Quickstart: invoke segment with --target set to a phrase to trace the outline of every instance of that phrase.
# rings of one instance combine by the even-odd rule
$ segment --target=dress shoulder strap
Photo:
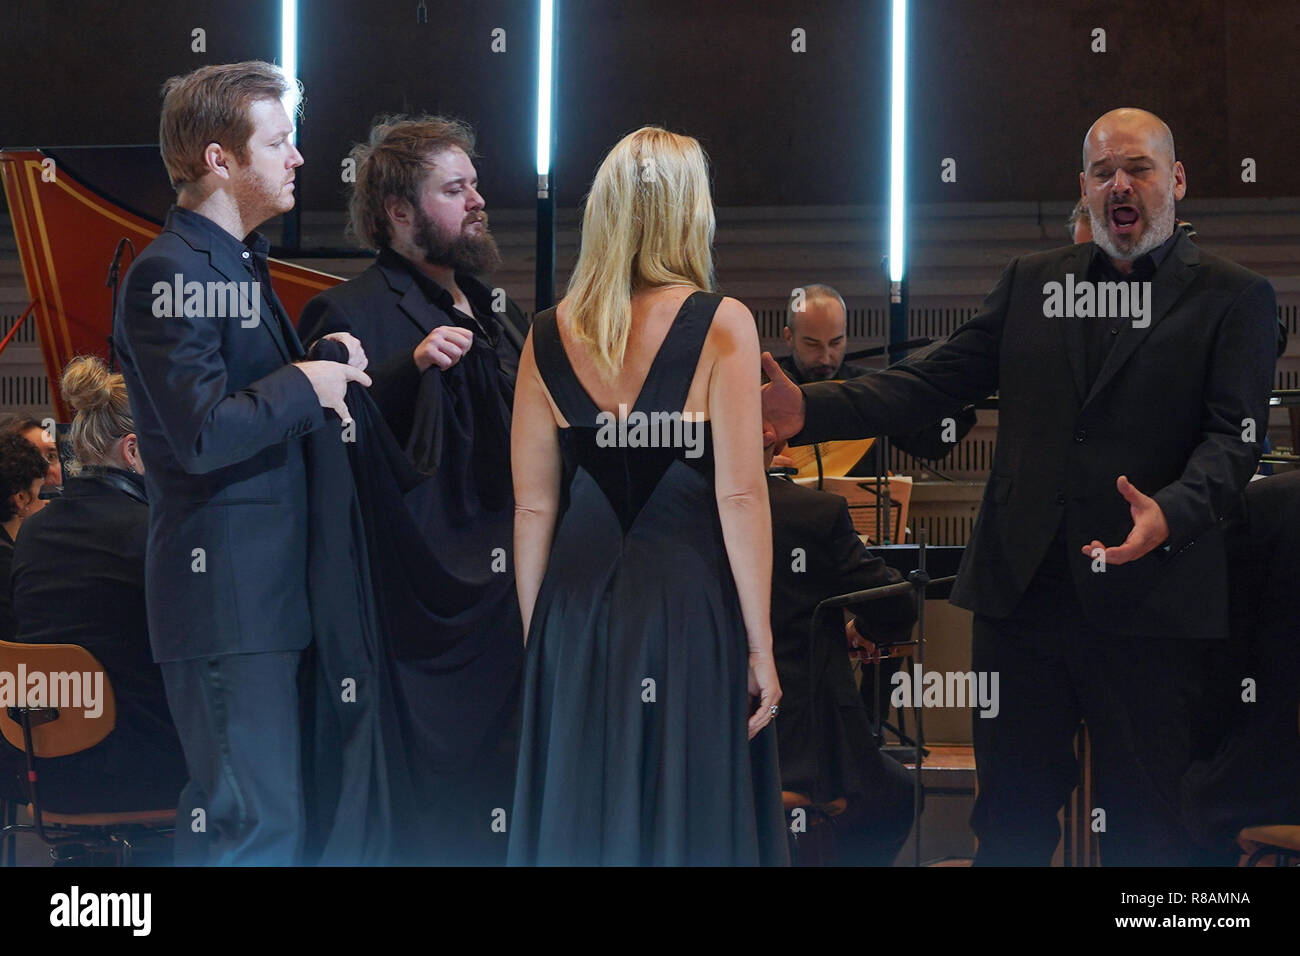
[[[698,291],[693,293],[684,301],[653,362],[637,403],[637,408],[643,411],[680,411],[684,406],[698,365],[701,352],[715,314],[723,296],[716,293]]]
[[[535,356],[540,374],[554,402],[570,425],[595,424],[599,410],[578,381],[560,337],[555,307],[537,313],[533,320],[532,329]]]

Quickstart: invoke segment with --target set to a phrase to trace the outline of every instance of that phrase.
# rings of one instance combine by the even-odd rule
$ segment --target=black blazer
[[[169,712],[161,670],[152,660],[147,625],[145,589],[145,561],[149,511],[142,483],[123,472],[110,471],[106,475],[68,478],[60,495],[25,522],[13,553],[13,601],[20,643],[72,643],[88,649],[105,668],[116,697],[117,721],[113,733],[89,751],[44,762],[40,770],[49,807],[69,811],[171,807],[185,779],[183,753]]]
[[[247,282],[251,279],[238,250],[212,232],[216,227],[191,211],[173,208],[161,235],[140,254],[126,276],[114,344],[126,384],[146,472],[150,517],[146,580],[150,636],[156,661],[163,662],[235,653],[299,650],[311,641],[311,626],[306,587],[307,541],[306,473],[302,436],[325,423],[324,413],[306,376],[289,364],[303,357],[302,347],[272,289],[263,290],[273,309],[264,309],[257,327],[243,328],[240,317],[155,317],[153,287],[181,275],[184,281]]]
[[[1204,840],[1233,848],[1237,831],[1244,826],[1294,821],[1300,814],[1300,737],[1297,733],[1297,712],[1300,707],[1300,522],[1300,471],[1252,481],[1242,495],[1242,512],[1227,530],[1233,638],[1225,654],[1217,654],[1209,677],[1206,712],[1215,750],[1190,768],[1184,780],[1186,808],[1192,829]],[[1255,699],[1244,702],[1242,681],[1249,676],[1255,683]]]
[[[13,610],[12,591],[10,584],[14,549],[14,542],[6,530],[0,527],[0,640],[12,641],[17,630]]]
[[[874,747],[861,742],[870,740],[869,717],[852,678],[841,610],[824,611],[815,643],[810,632],[814,608],[825,598],[901,581],[901,575],[870,554],[855,533],[844,497],[770,477],[768,482],[773,534],[772,627],[775,660],[783,694],[780,716],[776,722],[783,788],[806,794],[819,801],[871,790],[879,768],[866,765],[880,758]],[[850,606],[862,634],[896,642],[906,640],[916,617],[914,596],[906,594]],[[842,725],[846,720],[860,724],[861,734],[846,733]]]
[[[405,445],[410,434],[421,374],[412,357],[415,347],[437,326],[462,323],[431,303],[398,253],[383,249],[375,262],[357,277],[319,293],[306,304],[297,324],[302,340],[310,344],[323,335],[335,332],[350,332],[361,341],[371,363],[367,370],[372,380],[371,395],[399,442]],[[497,313],[504,338],[498,348],[506,378],[513,383],[529,323],[513,301],[506,298],[504,313]],[[457,274],[457,283],[465,294],[481,311],[491,312],[492,293],[475,278]],[[476,347],[489,347],[476,333]]]
[[[937,461],[948,456],[978,422],[974,408],[963,408],[954,416],[955,426],[952,441],[944,441],[945,426],[942,420],[911,434],[891,434],[889,440],[893,446],[918,459]],[[882,473],[879,464],[879,445],[873,445],[866,455],[848,471],[849,475],[874,475]],[[854,363],[843,362],[833,377],[838,380],[854,378],[871,373],[871,368]],[[806,384],[791,354],[778,360],[778,365],[797,384]],[[912,361],[919,359],[931,349],[912,357]]]
[[[106,667],[124,711],[135,701],[146,701],[145,708],[166,725],[170,725],[159,666],[151,660],[147,626],[144,573],[149,509],[141,486],[133,495],[122,489],[131,479],[111,473],[121,485],[99,477],[77,477],[66,480],[63,493],[26,521],[13,552],[12,591],[20,641],[27,643],[72,643],[86,648]]]
[[[1254,470],[1265,434],[1275,359],[1276,300],[1270,283],[1253,272],[1204,251],[1181,234],[1153,278],[1151,322],[1145,329],[1125,322],[1091,389],[1085,390],[1084,320],[1044,317],[1044,285],[1072,273],[1077,281],[1087,277],[1096,246],[1088,243],[1013,259],[975,317],[956,330],[945,344],[921,360],[844,383],[806,386],[807,424],[796,443],[917,429],[997,390],[1000,397],[998,442],[977,525],[963,556],[951,601],[994,618],[1009,615],[1034,576],[1064,516],[1072,577],[1090,623],[1126,634],[1202,638],[1223,637],[1227,628],[1226,565],[1220,523]],[[1080,549],[1095,538],[1110,546],[1121,544],[1133,527],[1128,506],[1114,486],[1121,473],[1160,504],[1171,530],[1167,548],[1096,574]],[[1255,422],[1254,442],[1242,440],[1246,419]]]

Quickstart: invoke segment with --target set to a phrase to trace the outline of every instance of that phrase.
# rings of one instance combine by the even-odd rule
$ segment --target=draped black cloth
[[[308,575],[315,639],[304,678],[307,789],[310,826],[308,861],[326,864],[378,864],[431,862],[439,805],[425,786],[428,779],[423,757],[433,745],[454,749],[463,728],[418,721],[420,702],[406,699],[409,668],[457,655],[481,598],[434,558],[404,498],[425,477],[412,466],[363,387],[353,384],[346,395],[353,424],[348,427],[335,418],[312,433],[308,444],[311,535]],[[346,361],[346,350],[341,344],[324,339],[313,348],[314,358]],[[414,652],[424,654],[417,664],[401,659]],[[431,447],[439,442],[425,434]]]
[[[459,594],[455,611],[427,621],[418,605],[412,613],[389,594],[386,601],[400,717],[412,747],[420,792],[435,805],[428,815],[443,822],[441,833],[430,834],[430,863],[503,863],[505,835],[489,826],[511,806],[523,641],[513,577],[513,507],[509,452],[509,431],[514,378],[529,323],[515,305],[471,276],[457,274],[456,283],[470,304],[469,313],[457,307],[450,293],[391,250],[384,250],[371,267],[354,279],[318,294],[304,309],[298,328],[305,342],[339,331],[356,335],[367,352],[372,386],[368,391],[409,460],[431,477],[406,494],[406,504],[428,547],[416,564],[396,552],[384,555],[384,577],[433,577]],[[439,325],[471,329],[474,345],[452,368],[418,370],[412,351]]]
[[[434,576],[457,595],[456,611],[428,620],[419,605],[409,614],[399,605],[391,609],[402,720],[417,754],[415,765],[419,789],[431,800],[430,817],[441,826],[428,834],[430,861],[443,864],[495,864],[504,862],[506,833],[490,828],[495,813],[509,810],[512,794],[520,678],[523,654],[522,629],[513,573],[513,491],[509,462],[511,382],[500,373],[493,350],[475,347],[449,373],[432,370],[422,376],[406,453],[431,478],[409,492],[405,500],[427,547],[416,565],[394,551],[386,574]]]

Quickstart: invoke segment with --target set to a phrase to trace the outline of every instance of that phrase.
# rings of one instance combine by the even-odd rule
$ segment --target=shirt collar
[[[1176,226],[1173,233],[1159,246],[1133,261],[1133,269],[1129,274],[1120,273],[1108,255],[1093,241],[1095,267],[1126,279],[1139,278],[1150,278],[1161,266],[1179,239],[1181,232]]]
[[[378,259],[380,263],[405,269],[413,278],[416,283],[431,303],[450,315],[455,308],[454,300],[450,292],[429,276],[408,259],[390,248],[381,249]],[[478,280],[467,274],[454,272],[455,281],[470,303],[476,319],[485,311],[490,314],[490,309],[485,310],[482,301],[484,288]]]
[[[264,235],[255,230],[251,232],[241,241],[210,219],[192,210],[173,205],[170,215],[190,228],[203,231],[211,243],[223,248],[237,256],[246,250],[256,255],[263,261],[267,259],[270,249],[270,242]]]

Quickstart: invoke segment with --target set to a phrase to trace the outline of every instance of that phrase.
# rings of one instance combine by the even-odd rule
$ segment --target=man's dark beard
[[[422,250],[428,263],[452,268],[454,271],[474,275],[489,274],[500,265],[501,259],[495,240],[488,229],[486,214],[482,214],[483,232],[477,236],[468,235],[462,230],[458,236],[449,240],[423,211],[417,207],[413,240],[418,248]]]
[[[827,366],[819,365],[812,365],[800,370],[806,381],[821,381],[829,379],[833,377],[838,368],[831,368]]]

